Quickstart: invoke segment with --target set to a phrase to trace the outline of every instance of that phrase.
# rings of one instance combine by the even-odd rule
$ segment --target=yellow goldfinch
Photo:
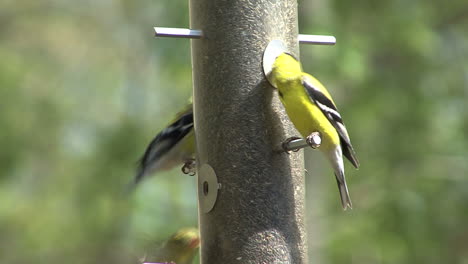
[[[307,137],[313,132],[319,131],[322,141],[319,148],[325,155],[330,162],[334,170],[341,198],[343,209],[352,208],[352,204],[350,199],[345,177],[343,159],[343,155],[350,161],[355,168],[359,168],[359,163],[357,159],[345,126],[336,106],[326,88],[316,79],[312,76],[302,71],[300,62],[290,55],[286,53],[281,53],[275,59],[267,77],[278,91],[280,99],[284,106],[289,118],[303,137]]]
[[[181,112],[177,115],[177,119],[155,136],[147,148],[143,156],[140,160],[135,180],[135,184],[141,181],[148,174],[171,169],[179,165],[185,164],[183,168],[184,171],[187,166],[193,166],[195,155],[195,138],[193,130],[193,108],[191,103]]]
[[[200,243],[200,241],[198,229],[194,228],[183,228],[178,231],[174,234],[159,248],[155,250],[150,248],[143,259],[142,259],[144,263],[166,263],[187,264],[191,264],[198,250]]]

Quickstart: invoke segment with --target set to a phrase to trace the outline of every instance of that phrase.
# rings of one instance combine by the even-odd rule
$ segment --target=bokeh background
[[[195,178],[182,175],[178,169],[148,179],[129,197],[121,193],[133,176],[136,162],[153,136],[184,106],[191,93],[191,69],[189,40],[153,39],[152,26],[188,27],[188,1],[130,1],[120,0],[98,1],[21,1],[5,0],[0,6],[0,263],[131,263],[142,247],[162,240],[181,227],[197,225]],[[331,91],[344,117],[362,165],[358,172],[348,166],[348,181],[354,205],[353,211],[343,212],[339,203],[336,185],[327,163],[315,152],[307,151],[307,197],[310,263],[468,263],[468,4],[465,0],[439,1],[353,1],[301,0],[299,4],[300,32],[311,34],[334,34],[339,42],[335,47],[301,46],[301,57],[305,70],[320,79]]]

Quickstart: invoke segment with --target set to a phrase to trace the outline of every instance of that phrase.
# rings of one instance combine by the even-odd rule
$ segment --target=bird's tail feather
[[[352,203],[349,194],[345,179],[343,178],[343,182],[340,181],[337,175],[336,176],[336,180],[338,185],[338,189],[339,189],[342,206],[344,210],[349,209],[347,208],[352,209]]]
[[[135,186],[142,181],[142,180],[145,176],[147,172],[146,167],[145,169],[143,165],[141,165],[138,169],[137,173],[133,181],[133,185],[135,185]]]
[[[145,176],[146,172],[145,169],[141,168],[138,168],[138,171],[134,179],[125,186],[124,193],[126,195],[130,195],[135,190],[137,186]]]

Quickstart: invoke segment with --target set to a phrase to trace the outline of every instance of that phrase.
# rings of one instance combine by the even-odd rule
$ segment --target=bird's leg
[[[315,131],[317,132],[313,132],[308,136],[306,137],[306,141],[309,146],[314,149],[320,147],[321,143],[321,137],[320,132],[319,132]]]
[[[289,151],[297,152],[298,151],[302,148],[298,147],[300,148],[292,148],[292,146],[290,146],[290,143],[294,141],[302,139],[300,137],[296,137],[294,136],[287,139],[282,143],[282,147],[284,151],[284,152],[289,153]]]
[[[187,159],[181,169],[184,174],[188,174],[190,176],[194,176],[196,173],[196,163],[195,159]]]

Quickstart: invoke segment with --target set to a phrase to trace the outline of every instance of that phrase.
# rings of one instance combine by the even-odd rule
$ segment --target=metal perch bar
[[[313,132],[306,138],[300,138],[291,140],[284,143],[283,146],[284,151],[296,151],[306,147],[311,147],[315,149],[319,147],[321,144],[321,137],[319,132]]]
[[[156,37],[164,37],[183,38],[200,39],[203,35],[202,30],[189,29],[183,28],[176,28],[158,27],[154,27]],[[336,39],[334,36],[320,35],[315,35],[299,34],[298,39],[300,44],[304,44],[327,45],[336,45]]]
[[[174,28],[158,27],[154,27],[156,37],[165,37],[182,38],[186,38],[197,39],[202,38],[203,34],[201,30],[188,29],[182,28]]]
[[[334,36],[320,35],[313,35],[299,34],[298,37],[299,43],[302,44],[306,44],[325,45],[335,45],[336,43],[336,39]]]
[[[288,142],[284,142],[286,143],[283,145],[283,150],[286,151],[295,151],[309,146],[304,138],[300,138],[298,139],[294,139]]]

